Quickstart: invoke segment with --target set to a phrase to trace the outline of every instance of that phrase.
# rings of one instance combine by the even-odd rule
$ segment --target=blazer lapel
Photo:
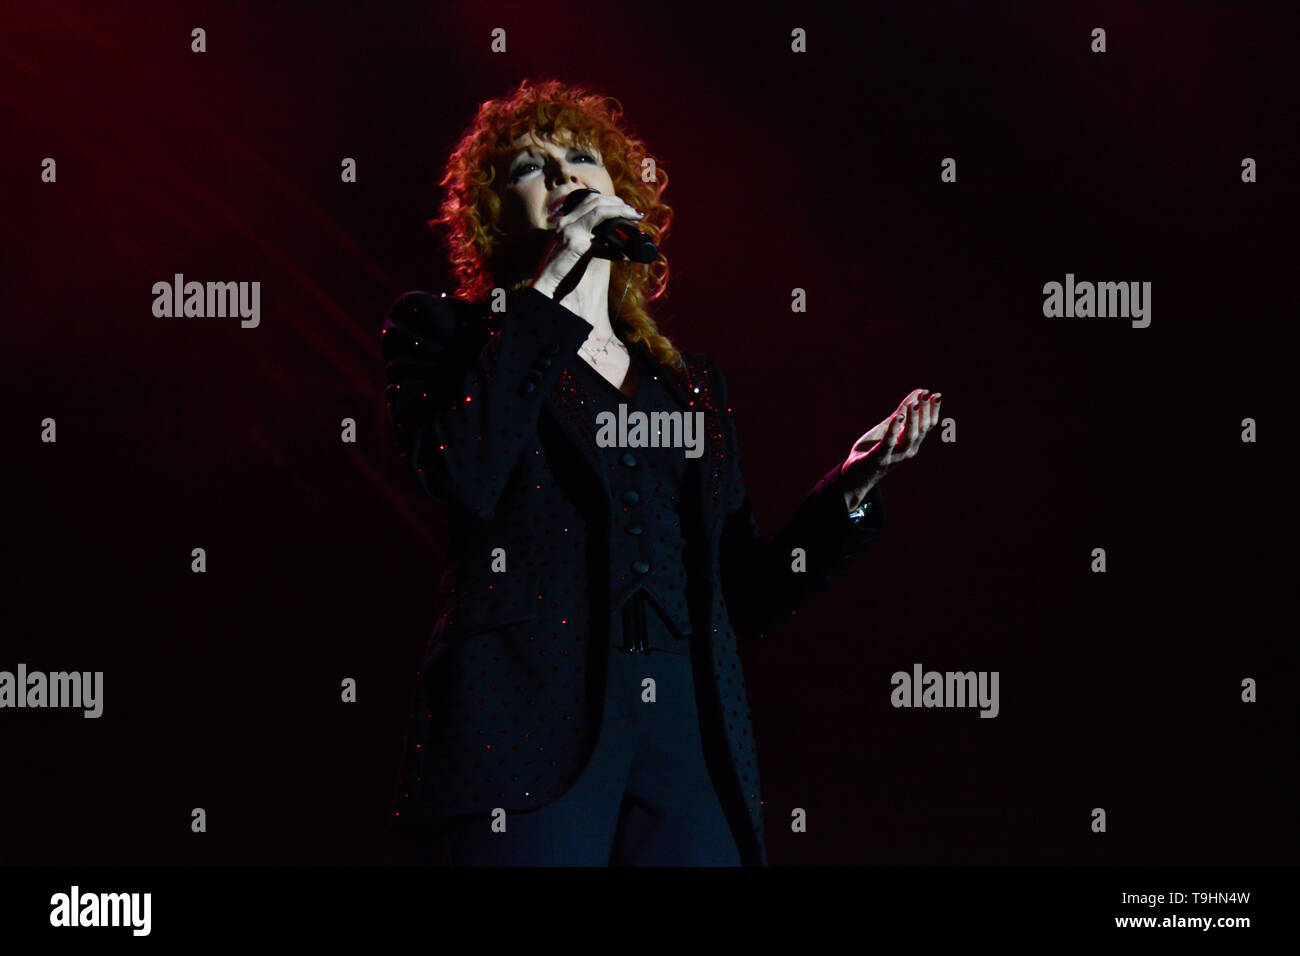
[[[601,459],[600,449],[596,442],[594,414],[583,402],[583,392],[572,369],[564,368],[553,388],[543,401],[543,410],[549,414],[592,470],[595,479],[603,491],[607,508],[611,497],[607,474]]]

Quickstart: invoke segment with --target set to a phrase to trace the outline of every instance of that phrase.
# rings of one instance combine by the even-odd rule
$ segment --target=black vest
[[[663,371],[633,358],[640,381],[634,396],[629,398],[581,359],[576,363],[581,400],[593,419],[598,437],[602,430],[596,416],[603,411],[613,414],[615,437],[621,402],[630,422],[634,413],[644,413],[647,426],[643,434],[651,447],[612,444],[599,449],[611,491],[610,554],[611,611],[617,612],[639,592],[658,610],[679,642],[693,632],[687,605],[685,546],[679,510],[685,490],[687,447],[653,447],[654,412],[688,413],[658,380]],[[659,441],[669,442],[670,430],[663,428]],[[672,650],[686,652],[685,645]]]

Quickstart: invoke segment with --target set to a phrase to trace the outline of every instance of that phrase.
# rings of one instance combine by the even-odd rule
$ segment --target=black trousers
[[[592,758],[572,789],[550,804],[537,810],[507,812],[504,832],[494,832],[489,816],[447,821],[437,830],[438,852],[451,866],[740,866],[740,855],[706,767],[699,728],[690,654],[686,641],[675,637],[652,604],[638,592],[616,616],[609,657],[603,720]],[[654,702],[646,700],[645,678],[654,678]],[[650,648],[649,654],[625,650],[625,646]]]

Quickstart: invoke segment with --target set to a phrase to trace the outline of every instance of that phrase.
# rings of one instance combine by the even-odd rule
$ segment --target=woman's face
[[[603,158],[597,150],[574,145],[570,133],[562,132],[554,141],[538,136],[539,144],[534,144],[526,133],[514,142],[515,152],[507,162],[503,192],[502,229],[508,234],[518,234],[531,229],[549,230],[555,227],[547,218],[551,204],[578,189],[591,188],[608,195],[615,195],[612,179],[602,164]]]

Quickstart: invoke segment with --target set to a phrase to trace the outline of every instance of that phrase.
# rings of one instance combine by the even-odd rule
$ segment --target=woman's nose
[[[561,183],[571,182],[581,184],[577,171],[575,168],[563,163],[555,163],[548,167],[548,173],[549,185],[551,188]]]

